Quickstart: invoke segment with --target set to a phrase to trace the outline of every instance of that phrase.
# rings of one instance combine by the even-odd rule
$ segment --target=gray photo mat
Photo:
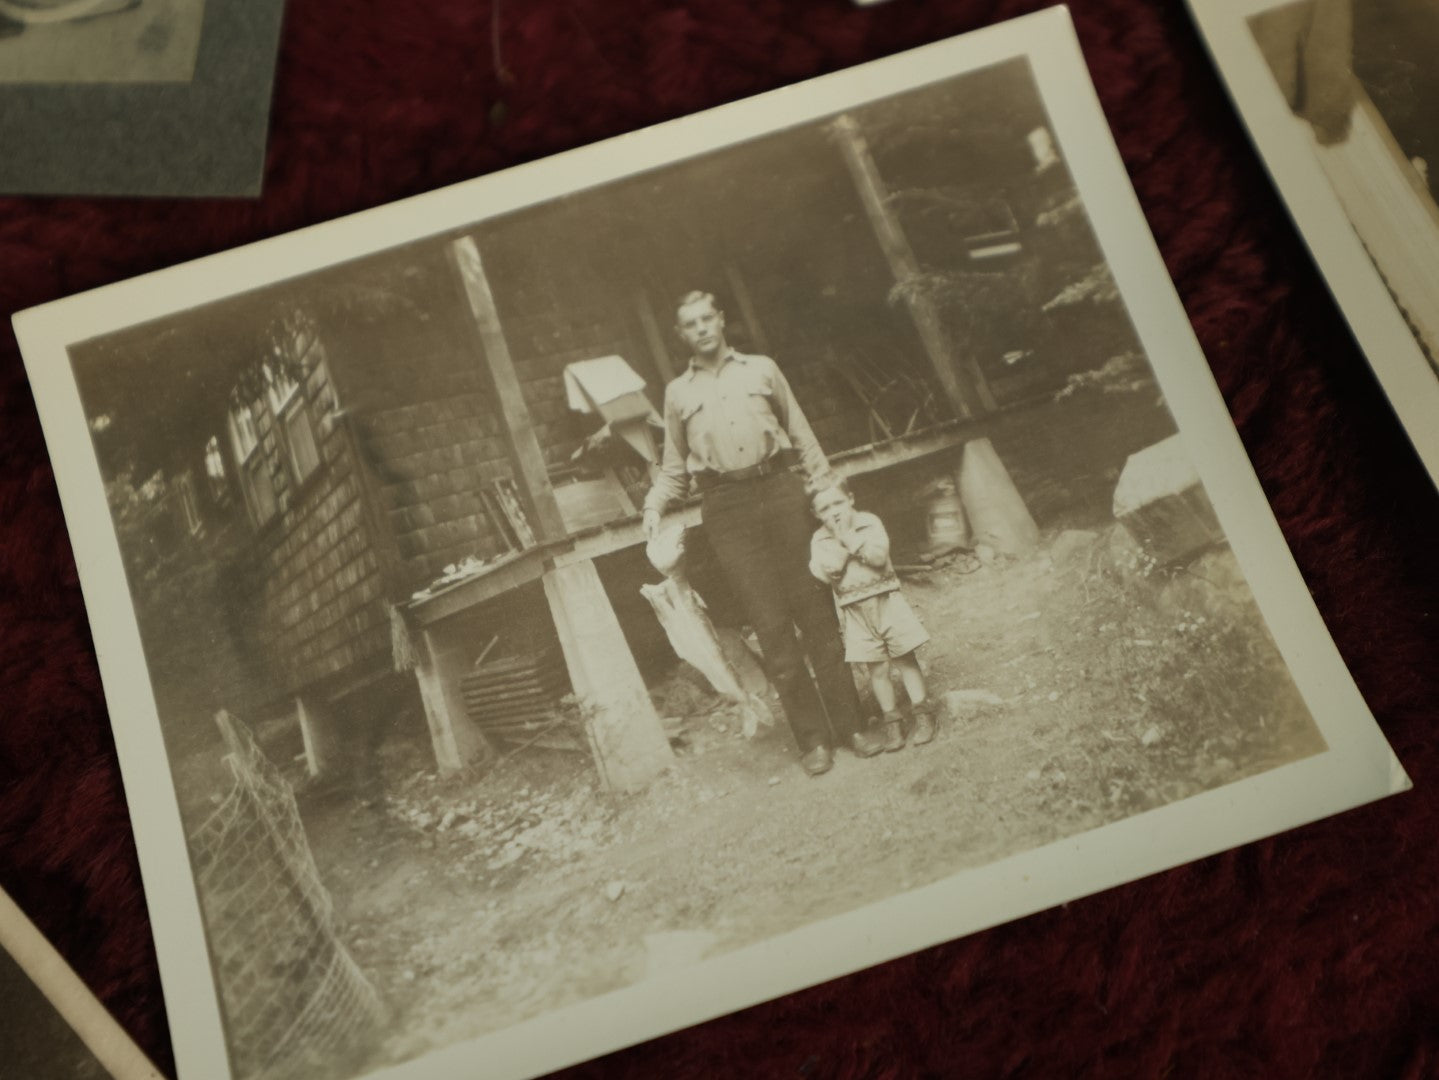
[[[261,190],[270,104],[284,0],[207,0],[194,78],[186,83],[59,85],[36,84],[0,86],[0,145],[17,149],[0,157],[0,194],[58,195],[257,196]]]

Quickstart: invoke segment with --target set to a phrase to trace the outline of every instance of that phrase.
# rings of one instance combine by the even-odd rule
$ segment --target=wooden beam
[[[542,576],[548,571],[590,561],[646,542],[639,519],[619,520],[562,542],[546,544],[505,558],[476,577],[446,587],[425,600],[409,602],[407,609],[416,626],[429,626]],[[985,436],[1006,414],[995,413],[981,421],[953,421],[898,439],[856,447],[831,455],[830,462],[835,471],[848,478],[892,468],[946,452],[954,452],[971,441]],[[701,524],[699,504],[691,503],[672,511],[667,520],[678,520],[691,527]]]
[[[888,194],[858,123],[849,115],[841,115],[830,125],[879,244],[894,277],[903,290],[906,305],[932,367],[954,415],[960,419],[972,418],[994,410],[997,404],[973,358],[953,358],[936,305],[915,287],[921,274],[919,264],[899,222],[889,207]]]
[[[636,308],[649,348],[652,360],[663,381],[666,385],[675,378],[678,373],[668,346],[668,340],[656,315],[647,289],[639,289],[636,294]],[[662,401],[663,387],[660,387],[660,398]]]
[[[1439,249],[1439,212],[1422,177],[1403,152],[1370,97],[1359,86],[1357,102],[1350,116],[1348,137],[1329,145],[1315,145],[1319,163],[1415,336],[1439,363]]]
[[[317,699],[298,695],[294,702],[297,721],[301,733],[308,775],[314,777],[332,774],[341,766],[343,759],[343,745],[332,711]]]
[[[501,324],[496,304],[474,238],[466,236],[450,241],[447,249],[475,324],[485,364],[496,393],[518,488],[531,518],[531,522],[541,540],[559,540],[567,534],[550,481],[544,457]]]
[[[987,427],[987,423],[951,421],[937,427],[900,439],[861,446],[832,455],[830,461],[832,468],[841,475],[849,478],[912,462],[939,453],[956,450]],[[626,520],[616,522],[584,535],[571,538],[565,545],[556,545],[551,556],[552,566],[560,567],[609,554],[645,543],[640,520]],[[699,505],[691,504],[672,511],[666,520],[678,520],[691,527],[701,524]]]
[[[673,763],[673,753],[593,561],[587,560],[545,573],[544,587],[566,662],[574,694],[584,710],[586,730],[601,782],[607,790],[632,791],[642,789]]]
[[[753,347],[761,353],[768,355],[772,353],[771,345],[760,321],[749,289],[737,266],[726,262],[725,269],[726,278],[732,295],[739,309],[739,313],[749,332]]]
[[[417,662],[415,670],[437,765],[442,772],[453,772],[474,761],[486,759],[493,751],[483,733],[468,717],[459,680],[470,668],[480,648],[454,628],[430,627],[420,631],[416,644]]]
[[[1039,531],[1022,498],[988,438],[977,438],[966,443],[957,474],[958,492],[975,541],[989,544],[1001,553],[1016,556],[1026,555],[1038,545]]]
[[[422,628],[430,626],[541,577],[546,568],[546,548],[538,547],[505,556],[476,576],[442,587],[426,599],[410,602],[405,606],[415,625]]]
[[[373,687],[387,679],[398,677],[390,664],[384,663],[379,665],[368,663],[357,666],[345,674],[311,688],[325,704],[333,704],[341,701],[347,696]]]

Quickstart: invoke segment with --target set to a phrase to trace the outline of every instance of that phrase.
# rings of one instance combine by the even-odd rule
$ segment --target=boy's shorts
[[[929,636],[901,592],[896,590],[845,605],[840,610],[846,661],[852,663],[876,663],[909,654],[929,640]]]

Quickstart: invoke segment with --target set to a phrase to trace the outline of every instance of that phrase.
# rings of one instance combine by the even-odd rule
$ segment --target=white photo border
[[[1290,5],[1295,0],[1189,0],[1191,11],[1252,140],[1344,316],[1432,480],[1439,486],[1439,376],[1435,375],[1319,163],[1305,123],[1293,115],[1248,23],[1252,16]]]
[[[199,908],[173,784],[156,782],[167,761],[128,587],[67,349],[74,343],[512,211],[1018,57],[1028,57],[1054,132],[1173,416],[1274,638],[1326,742],[1326,752],[782,935],[368,1075],[401,1080],[453,1076],[482,1059],[494,1080],[525,1077],[553,1070],[1332,814],[1407,788],[1409,781],[1384,740],[1327,632],[1287,548],[1154,244],[1093,90],[1067,10],[1061,7],[404,201],[44,305],[16,316],[15,323],[51,455],[90,619],[134,825],[180,1077],[211,1080],[231,1076]]]

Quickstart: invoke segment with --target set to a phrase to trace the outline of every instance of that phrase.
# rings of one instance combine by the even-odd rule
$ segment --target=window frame
[[[313,339],[302,353],[293,359],[301,377],[292,379],[266,362],[262,366],[266,389],[266,403],[274,420],[278,439],[283,445],[291,478],[297,492],[318,472],[323,462],[316,425],[309,409],[309,379],[321,361],[309,366],[306,362],[314,349]],[[301,455],[293,429],[300,424],[304,425],[310,451],[310,455]],[[309,456],[308,468],[301,456]]]
[[[256,528],[262,528],[278,515],[279,502],[272,477],[268,472],[252,404],[241,402],[231,406],[227,420],[237,467],[238,478],[247,509]],[[268,499],[262,500],[259,493],[259,476],[262,472]]]

